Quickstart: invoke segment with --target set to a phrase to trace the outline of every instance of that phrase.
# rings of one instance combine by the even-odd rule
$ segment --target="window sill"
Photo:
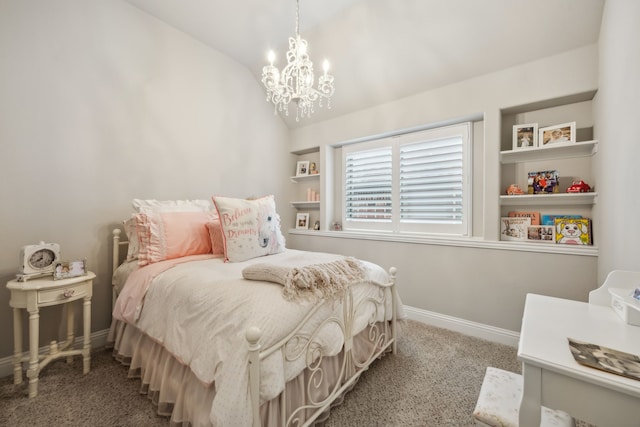
[[[598,246],[559,245],[558,244],[484,240],[479,238],[472,238],[438,237],[407,234],[400,235],[396,234],[354,232],[350,231],[321,231],[302,229],[288,229],[289,234],[298,235],[350,239],[369,240],[391,242],[448,246],[515,251],[573,255],[598,257]]]

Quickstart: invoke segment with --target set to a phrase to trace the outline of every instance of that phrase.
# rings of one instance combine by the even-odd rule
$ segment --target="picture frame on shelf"
[[[56,263],[54,270],[53,276],[54,280],[66,279],[69,278],[83,276],[87,274],[86,261],[85,259],[80,260],[64,261]]]
[[[576,122],[565,123],[541,128],[539,128],[539,134],[538,139],[540,148],[550,147],[559,144],[568,144],[576,142]]]
[[[309,213],[297,213],[296,218],[296,229],[308,229],[309,227]]]
[[[538,145],[538,123],[532,123],[528,124],[521,124],[513,126],[513,145],[512,149],[515,150],[527,149],[536,148]]]
[[[527,181],[528,187],[528,194],[547,194],[558,193],[559,189],[559,174],[557,170],[548,170],[546,171],[537,171],[529,172]]]
[[[310,162],[308,161],[298,161],[296,167],[296,176],[305,176],[309,175],[309,168]]]

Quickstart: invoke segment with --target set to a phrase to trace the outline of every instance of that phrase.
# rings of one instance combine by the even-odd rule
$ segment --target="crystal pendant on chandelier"
[[[296,36],[289,38],[289,49],[287,53],[287,64],[281,72],[273,65],[275,58],[275,53],[271,50],[268,55],[269,65],[263,67],[262,82],[267,90],[267,101],[274,102],[274,113],[283,112],[288,116],[288,106],[291,101],[296,102],[296,122],[301,117],[310,117],[314,110],[315,101],[319,101],[319,107],[323,106],[322,99],[327,98],[327,107],[331,109],[330,98],[334,92],[334,79],[332,75],[328,74],[329,64],[326,59],[323,64],[323,73],[318,79],[317,89],[313,88],[314,78],[313,66],[307,51],[308,42],[299,36],[299,0],[297,0],[296,17]]]

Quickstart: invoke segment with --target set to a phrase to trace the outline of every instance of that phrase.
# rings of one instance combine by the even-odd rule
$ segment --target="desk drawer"
[[[64,301],[73,301],[85,297],[88,293],[89,284],[85,283],[80,283],[73,286],[48,290],[43,290],[38,292],[38,305],[39,305]]]

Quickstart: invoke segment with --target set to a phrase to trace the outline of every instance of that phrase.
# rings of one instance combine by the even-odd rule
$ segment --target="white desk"
[[[570,353],[567,337],[634,354],[640,354],[640,327],[626,324],[610,307],[532,294],[527,294],[517,357],[522,363],[524,386],[519,415],[520,427],[539,427],[541,405],[566,411],[575,418],[603,427],[640,427],[640,381],[609,373],[578,364]]]

